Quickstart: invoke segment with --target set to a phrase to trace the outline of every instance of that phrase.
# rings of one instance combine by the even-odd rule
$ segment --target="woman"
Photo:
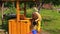
[[[37,12],[33,12],[32,15],[32,23],[33,29],[38,30],[36,31],[40,31],[41,25],[41,19],[42,21],[41,15]]]

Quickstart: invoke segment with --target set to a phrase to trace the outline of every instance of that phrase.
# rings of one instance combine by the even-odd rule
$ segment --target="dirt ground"
[[[50,32],[42,30],[40,34],[50,34]]]

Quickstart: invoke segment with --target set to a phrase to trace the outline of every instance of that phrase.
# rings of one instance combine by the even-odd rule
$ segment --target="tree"
[[[40,2],[48,3],[52,3],[54,5],[60,5],[59,2],[60,4],[60,0],[43,0]]]
[[[41,7],[46,3],[50,3],[54,5],[60,5],[59,2],[60,4],[60,0],[39,0],[36,2],[38,11],[39,12]]]

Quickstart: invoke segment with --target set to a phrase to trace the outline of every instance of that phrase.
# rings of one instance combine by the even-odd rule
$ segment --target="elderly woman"
[[[40,23],[42,19],[41,20],[41,15],[37,12],[33,12],[32,15],[32,24],[34,28],[32,29],[37,29],[39,32],[41,24],[42,23]]]
[[[37,11],[38,11],[37,8],[34,7],[34,10],[35,8],[36,12],[33,12],[32,15],[32,26],[31,24],[32,28],[32,31],[38,31],[39,33],[41,26],[41,20],[42,20],[41,16]]]

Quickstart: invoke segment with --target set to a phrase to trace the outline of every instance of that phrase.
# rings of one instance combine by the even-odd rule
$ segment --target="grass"
[[[44,9],[43,10],[42,8],[40,13],[42,17],[42,29],[51,33],[52,34],[60,34],[60,18],[59,20],[60,16],[60,13],[57,13],[56,11]],[[31,19],[32,12],[35,10],[31,9],[27,9],[27,17],[30,17]],[[3,13],[8,13],[10,12],[7,12],[11,10],[7,10],[7,11]],[[21,13],[23,13],[22,10]],[[0,15],[1,17],[1,13]],[[0,22],[1,24],[1,20]],[[15,11],[15,10],[14,9],[14,11]]]
[[[52,33],[50,34],[60,34],[59,29],[60,31],[60,18],[59,20],[60,16],[60,13],[58,13],[55,11],[43,9],[44,10],[41,10],[42,19],[43,19],[42,23],[42,27],[43,29],[48,31]]]

